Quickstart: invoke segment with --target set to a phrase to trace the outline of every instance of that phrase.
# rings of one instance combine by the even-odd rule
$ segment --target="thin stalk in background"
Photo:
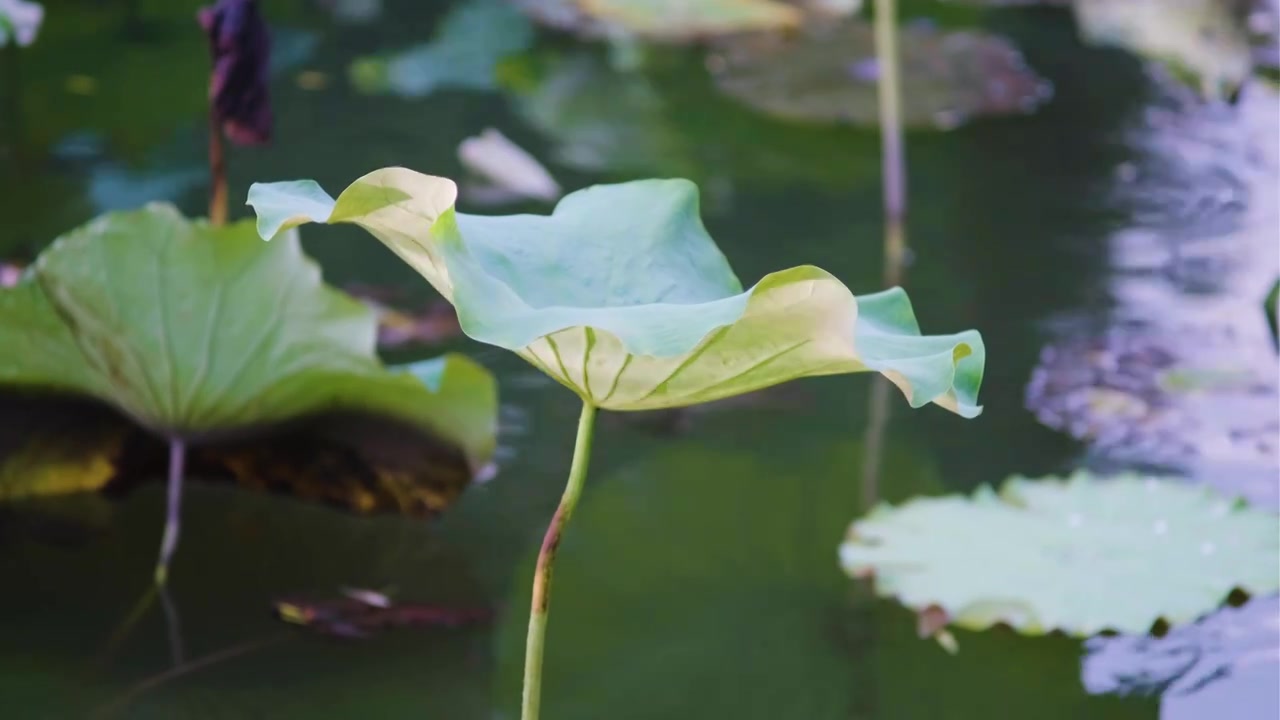
[[[164,585],[167,579],[168,567],[177,545],[180,533],[180,526],[182,487],[185,461],[185,444],[182,440],[170,439],[169,470],[167,484],[167,505],[166,518],[159,558],[155,573],[156,585]]]
[[[227,219],[227,188],[225,146],[220,118],[216,109],[211,101],[209,116],[209,147],[210,191],[208,216],[211,224],[216,227],[224,225]]]
[[[4,104],[3,119],[5,132],[0,141],[7,140],[9,151],[15,158],[15,165],[21,161],[25,145],[25,127],[22,95],[23,91],[21,60],[21,49],[15,40],[4,48],[0,48],[0,62],[6,75],[1,85]]]
[[[907,177],[902,118],[902,93],[899,57],[896,0],[875,0],[875,38],[878,69],[878,101],[881,135],[883,192],[885,223],[885,255],[884,274],[885,284],[889,287],[900,284],[906,249],[905,222],[907,210]]]
[[[593,437],[596,408],[588,402],[584,401],[578,427],[572,464],[564,493],[544,537],[536,563],[527,638],[522,701],[522,720],[537,720],[539,713],[544,648],[554,562],[566,526],[580,497],[586,475]]]
[[[905,145],[902,118],[902,92],[899,56],[896,0],[875,0],[875,33],[878,74],[878,101],[881,137],[884,220],[885,224],[883,282],[885,287],[902,285],[906,250],[907,174],[905,160]],[[869,405],[869,420],[864,441],[864,453],[862,473],[862,508],[868,511],[879,500],[880,474],[886,430],[890,415],[890,381],[883,377],[876,377],[873,382]]]

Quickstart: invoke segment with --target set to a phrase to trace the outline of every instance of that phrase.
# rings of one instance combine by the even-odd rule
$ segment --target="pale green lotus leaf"
[[[195,439],[223,436],[330,411],[366,412],[402,420],[462,449],[475,468],[487,461],[494,450],[497,406],[495,381],[486,370],[460,355],[451,355],[394,372],[385,369],[375,354],[376,319],[369,307],[323,284],[318,266],[304,255],[294,232],[271,246],[260,242],[249,222],[218,228],[182,217],[171,205],[154,204],[137,211],[109,213],[58,239],[34,262],[32,270],[16,287],[0,290],[0,386],[84,394],[108,403],[157,435]]]
[[[1249,23],[1252,3],[1220,0],[1127,0],[1121,3],[1110,0],[1073,0],[1077,24],[1084,40],[1094,45],[1121,47],[1137,55],[1165,63],[1174,73],[1197,85],[1205,96],[1219,98],[1235,93],[1250,75],[1253,63]]]
[[[582,0],[578,5],[587,15],[642,38],[666,41],[688,41],[719,35],[754,31],[783,29],[797,26],[802,18],[801,10],[786,3],[773,0],[700,0],[696,3],[685,0]]]
[[[1102,479],[1080,471],[1066,480],[1011,478],[998,494],[985,486],[969,497],[955,496],[916,499],[897,507],[881,506],[853,524],[840,550],[841,564],[853,576],[874,575],[877,591],[915,610],[939,606],[954,625],[979,630],[1001,622],[1029,635],[1058,631],[1085,636],[1108,630],[1145,634],[1158,619],[1182,624],[1217,608],[1235,588],[1260,595],[1280,590],[1280,518],[1183,482],[1131,475]]]
[[[876,370],[898,384],[914,408],[933,401],[966,417],[975,416],[984,360],[983,342],[975,330],[946,336],[921,336],[906,294],[898,288],[856,299],[833,275],[806,265],[770,274],[746,292],[700,222],[696,186],[684,180],[647,180],[593,187],[566,196],[551,215],[473,216],[454,212],[455,186],[450,180],[390,167],[363,176],[333,201],[310,180],[253,185],[248,201],[258,212],[258,231],[265,239],[305,222],[352,222],[365,228],[416,269],[456,306],[462,330],[474,339],[512,350],[598,407],[617,410],[643,410],[703,403],[802,377]]]

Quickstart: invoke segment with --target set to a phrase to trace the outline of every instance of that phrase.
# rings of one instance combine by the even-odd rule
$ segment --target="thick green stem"
[[[905,150],[902,119],[902,95],[899,59],[896,0],[875,0],[875,31],[877,62],[879,71],[878,91],[882,154],[882,173],[885,219],[885,260],[884,273],[886,285],[899,285],[906,248],[904,224],[907,210]]]
[[[537,560],[533,584],[532,598],[527,637],[521,720],[538,720],[541,689],[543,651],[549,610],[550,594],[554,560],[566,526],[581,494],[587,470],[592,441],[596,408],[585,400],[578,427],[573,459],[566,487],[558,507],[545,534]]]

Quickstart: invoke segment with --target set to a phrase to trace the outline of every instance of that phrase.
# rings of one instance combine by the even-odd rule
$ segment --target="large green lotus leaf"
[[[1187,622],[1217,607],[1236,588],[1252,593],[1270,593],[1280,587],[1280,523],[1276,516],[1227,500],[1204,488],[1136,476],[1099,479],[1081,471],[1066,480],[1013,478],[997,494],[985,486],[969,497],[954,496],[913,500],[897,508],[881,507],[853,524],[839,554],[845,570],[855,576],[874,574],[878,592],[917,610],[939,606],[956,625],[979,630],[1001,622],[1029,635],[1059,630],[1084,637],[1109,629],[1143,634],[1160,618],[1173,623]]]
[[[70,329],[59,315],[34,277],[28,274],[16,286],[0,290],[0,384],[19,387],[31,385],[52,389],[76,391],[93,385],[95,379],[90,368],[86,366]]]
[[[449,356],[401,371],[387,371],[375,356],[376,319],[367,307],[322,283],[318,267],[303,255],[295,233],[270,246],[259,242],[249,221],[215,229],[203,221],[188,221],[169,205],[154,204],[138,211],[109,213],[58,239],[34,262],[33,271],[17,287],[0,291],[0,384],[81,393],[109,403],[155,434],[192,438],[218,436],[334,410],[362,411],[406,421],[462,448],[473,463],[485,463],[494,447],[496,389],[488,371],[460,356]]]
[[[720,44],[712,66],[717,87],[723,92],[764,113],[793,121],[815,123],[844,123],[869,126],[878,124],[877,87],[879,76],[873,28],[867,22],[851,21],[842,24],[812,23],[801,34],[791,37],[760,35],[730,39]],[[1001,37],[976,31],[940,31],[929,27],[908,26],[901,31],[900,46],[903,93],[903,122],[909,127],[951,129],[974,117],[1029,113],[1051,97],[1051,86],[1030,69],[1014,46]]]
[[[1248,77],[1253,66],[1248,21],[1252,3],[1222,0],[1127,0],[1121,3],[1110,0],[1074,0],[1075,17],[1082,36],[1090,44],[1122,47],[1138,55],[1165,62],[1177,74],[1198,85],[1204,94],[1211,97],[1222,97],[1234,93]]]
[[[984,363],[983,341],[975,330],[949,336],[921,336],[906,294],[899,288],[856,299],[836,278],[816,267],[803,266],[770,274],[746,292],[700,222],[696,186],[684,180],[649,180],[593,187],[566,196],[550,216],[480,217],[453,212],[456,188],[450,180],[390,167],[358,179],[335,202],[311,180],[254,185],[248,198],[259,214],[259,233],[266,239],[306,221],[357,223],[371,232],[428,279],[457,309],[462,330],[475,339],[512,350],[597,406],[617,410],[643,410],[694,404],[735,395],[800,377],[877,370],[899,385],[914,408],[933,401],[968,418],[981,412],[976,400]]]

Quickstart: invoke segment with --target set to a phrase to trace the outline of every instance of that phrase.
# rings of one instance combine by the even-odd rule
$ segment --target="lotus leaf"
[[[873,29],[867,22],[851,21],[842,24],[812,23],[798,37],[746,36],[722,42],[712,64],[717,86],[723,92],[765,113],[794,121],[867,125],[878,124],[877,86],[879,78]],[[974,117],[1027,113],[1036,109],[1051,96],[1051,86],[1028,67],[1021,55],[1005,38],[975,31],[942,32],[928,27],[908,26],[901,31],[900,44],[905,126],[909,127],[951,129]]]
[[[802,16],[797,8],[775,0],[700,0],[694,3],[683,0],[582,0],[580,5],[585,13],[636,36],[648,39],[666,41],[689,41],[705,37],[733,33],[794,27],[799,24]]]
[[[390,167],[365,175],[334,200],[311,180],[253,185],[248,200],[258,212],[258,230],[265,239],[305,222],[351,222],[364,227],[412,266],[456,306],[462,330],[472,338],[512,350],[581,396],[587,405],[614,410],[643,410],[694,404],[735,395],[800,377],[877,370],[895,382],[915,408],[932,401],[966,417],[975,416],[984,360],[982,340],[975,330],[947,336],[921,336],[906,294],[899,288],[856,299],[843,284],[818,267],[803,266],[770,274],[746,292],[700,222],[696,186],[684,180],[649,180],[594,187],[567,195],[550,216],[481,217],[454,212],[456,187],[450,180]]]
[[[1109,630],[1144,633],[1160,618],[1174,624],[1190,621],[1216,608],[1236,588],[1252,593],[1271,593],[1280,587],[1280,522],[1276,516],[1226,499],[1209,490],[1174,481],[1128,475],[1105,480],[1080,471],[1066,480],[1011,478],[998,494],[985,486],[969,497],[953,496],[917,499],[895,508],[884,505],[853,524],[839,554],[844,567],[852,576],[874,575],[878,593],[894,597],[911,609],[941,608],[953,624],[979,630],[1001,622],[1030,635],[1058,630],[1081,637]]]
[[[349,72],[353,84],[362,92],[371,93],[389,92],[408,98],[426,97],[438,90],[452,88],[487,90],[495,88],[495,75],[498,65],[505,57],[529,48],[533,41],[533,30],[527,18],[504,0],[478,0],[459,5],[447,15],[431,41],[391,56],[361,58],[353,63]]]
[[[487,461],[494,447],[496,395],[492,376],[461,356],[449,356],[401,372],[386,371],[374,354],[376,320],[364,305],[322,284],[318,267],[303,255],[295,233],[268,247],[257,239],[249,222],[220,227],[185,219],[170,205],[154,204],[138,211],[109,213],[54,241],[17,286],[0,291],[0,386],[88,395],[115,407],[158,436],[188,440],[211,439],[329,411],[365,412],[405,421],[464,450],[474,469]]]
[[[1130,0],[1123,2],[1108,0],[1074,0],[1075,16],[1083,38],[1094,45],[1123,47],[1138,55],[1165,62],[1177,74],[1197,84],[1207,97],[1222,97],[1234,94],[1249,76],[1252,66],[1252,53],[1248,28],[1249,2],[1226,2],[1222,0]]]

